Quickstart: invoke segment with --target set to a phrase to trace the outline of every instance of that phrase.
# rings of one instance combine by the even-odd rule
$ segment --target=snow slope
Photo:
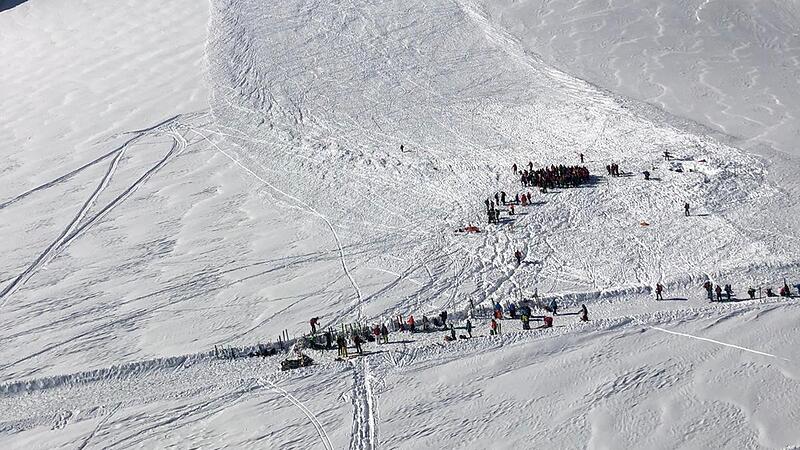
[[[800,9],[796,1],[702,0],[680,1],[641,0],[622,2],[588,0],[580,1],[543,0],[482,1],[489,15],[547,61],[576,75],[613,91],[657,105],[674,114],[692,119],[728,134],[757,142],[764,142],[784,152],[798,154],[798,122],[800,66]]]
[[[584,82],[548,64],[487,8],[474,1],[336,2],[231,0],[121,3],[30,1],[0,14],[1,55],[20,63],[0,73],[0,107],[11,113],[0,122],[3,157],[0,211],[4,235],[0,290],[0,441],[3,448],[176,447],[296,448],[521,447],[546,438],[560,447],[787,447],[799,445],[797,309],[791,300],[765,299],[710,306],[697,291],[704,280],[734,284],[740,299],[747,286],[772,286],[798,275],[797,161],[779,153],[769,160],[740,150],[738,141]],[[486,318],[474,318],[479,338],[444,346],[441,333],[392,335],[393,344],[344,363],[314,351],[318,366],[290,373],[277,372],[279,357],[219,361],[210,352],[215,345],[247,346],[272,340],[286,327],[293,336],[306,331],[308,318],[320,315],[325,326],[447,310],[460,322],[468,304],[515,300],[534,291],[559,301],[569,312],[586,302],[593,321],[582,325],[574,315],[557,316],[554,329],[524,332],[508,320],[502,338],[486,337]],[[536,204],[500,225],[484,226],[483,200],[498,190],[518,191],[510,164],[576,164],[578,152],[586,154],[595,183],[583,188],[534,195]],[[452,230],[471,222],[487,229],[477,235],[457,235]],[[630,176],[609,178],[603,167],[617,161]],[[666,285],[668,301],[652,301],[654,283]],[[514,249],[525,250],[525,264],[513,263]],[[679,158],[669,164],[659,157],[666,149]],[[696,214],[685,219],[681,206],[688,201]],[[649,169],[657,180],[643,181],[640,171]]]

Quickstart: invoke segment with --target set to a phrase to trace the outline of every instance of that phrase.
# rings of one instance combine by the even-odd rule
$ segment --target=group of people
[[[324,351],[332,349],[335,341],[339,357],[348,358],[348,347],[350,343],[355,347],[356,353],[361,354],[363,351],[362,345],[368,341],[376,341],[380,344],[384,343],[388,343],[389,330],[385,324],[381,325],[375,325],[371,328],[364,327],[360,328],[349,328],[346,332],[344,328],[339,332],[329,329],[319,333],[318,327],[320,326],[319,317],[314,317],[309,320],[311,331],[310,335],[306,336],[306,346]]]
[[[714,302],[731,301],[733,298],[733,290],[731,284],[726,284],[723,286],[715,285],[710,281],[706,281],[703,285],[704,290],[706,291],[708,300]],[[786,281],[784,279],[784,284],[779,290],[778,294],[774,293],[771,287],[765,288],[765,293],[766,297],[792,297],[791,289]],[[749,299],[756,299],[756,289],[751,286],[747,291]],[[800,284],[795,285],[798,292],[798,296],[800,296]]]
[[[310,319],[311,333],[305,337],[307,347],[325,351],[332,349],[335,342],[339,358],[349,358],[349,346],[354,347],[357,354],[363,354],[363,345],[367,342],[376,342],[380,345],[389,343],[389,335],[391,331],[407,331],[412,333],[445,331],[444,341],[454,341],[460,339],[469,339],[473,337],[473,325],[470,318],[466,318],[463,325],[459,328],[465,330],[465,334],[458,335],[453,321],[449,319],[447,310],[443,310],[437,315],[430,317],[423,315],[420,324],[413,314],[404,319],[400,316],[382,324],[374,324],[370,327],[362,326],[342,327],[341,333],[331,329],[320,331],[319,317]],[[538,321],[543,323],[539,328],[549,328],[553,326],[553,316],[558,315],[558,306],[554,298],[547,306],[541,307],[553,315],[533,315],[531,307],[527,301],[518,306],[512,302],[504,306],[496,301],[493,306],[493,315],[489,323],[489,335],[502,335],[502,321],[506,319],[521,320],[522,330],[531,330],[530,321]],[[586,305],[581,305],[579,316],[581,321],[589,321]]]
[[[533,170],[531,165],[529,170],[524,170],[521,174],[521,182],[523,187],[540,187],[545,193],[547,189],[557,188],[576,187],[589,181],[590,175],[588,168],[584,166],[567,166],[563,165],[553,165],[541,169]]]
[[[620,175],[620,171],[619,166],[617,163],[613,163],[609,165],[606,165],[606,169],[609,176],[615,177],[619,177]],[[646,177],[649,179],[649,172]]]

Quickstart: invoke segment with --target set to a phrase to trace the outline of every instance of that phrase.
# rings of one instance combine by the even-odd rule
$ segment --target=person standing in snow
[[[732,287],[730,284],[726,284],[724,288],[724,293],[725,291],[727,301],[731,301],[732,293]]]
[[[449,326],[450,331],[450,335],[452,340],[456,340],[456,332],[453,324],[451,322]]]
[[[444,310],[439,314],[443,326],[446,326],[448,315],[447,311],[445,310]]]
[[[715,290],[717,301],[720,302],[722,301],[722,288],[718,285],[716,285]]]
[[[506,196],[507,194],[503,191],[501,191],[500,195],[502,204],[505,205],[506,203]]]
[[[490,335],[494,335],[498,334],[497,329],[498,331],[498,322],[494,319],[492,319],[490,323]]]
[[[589,321],[588,316],[588,310],[585,304],[581,304],[580,320],[584,322],[588,322]]]
[[[500,197],[499,193],[495,193],[494,198],[495,198],[495,202],[498,206],[499,208],[500,204]]]
[[[703,287],[706,291],[707,293],[707,297],[709,301],[713,301],[713,284],[709,281],[711,280],[707,280],[703,285]]]
[[[549,308],[553,315],[557,315],[557,310],[558,306],[555,298],[552,298],[549,304]]]
[[[382,341],[384,344],[388,344],[389,340],[388,342],[389,331],[385,323],[381,325],[381,333]]]
[[[407,321],[407,323],[411,332],[415,332],[415,321],[413,315],[410,315]]]
[[[310,322],[312,336],[314,334],[316,334],[317,330],[317,326],[319,319],[318,317],[313,317],[315,318],[310,319],[309,324]]]
[[[362,337],[358,334],[354,333],[352,337],[353,342],[356,348],[356,352],[359,354],[362,354],[362,348],[361,344],[363,343]]]
[[[514,254],[514,255],[516,259],[518,267],[521,263],[523,256],[521,251],[520,250],[516,250]]]
[[[750,299],[752,300],[755,299],[756,290],[751,286],[747,291]]]
[[[517,169],[517,165],[515,162],[512,166],[513,175],[514,174],[516,175],[518,171]]]
[[[686,217],[689,217],[690,215],[690,205],[687,201],[684,205],[684,212]]]
[[[584,163],[584,154],[582,153],[579,154],[580,160],[581,161],[579,162]]]
[[[508,309],[511,319],[516,319],[516,306],[513,302],[509,304]]]
[[[465,326],[467,333],[470,338],[472,338],[472,324],[469,318],[468,320],[467,318]]]
[[[348,356],[347,344],[344,336],[340,334],[338,334],[336,339],[337,343],[338,351],[339,356],[343,358],[347,358]]]
[[[662,285],[659,283],[657,283],[656,286],[656,300],[663,300],[663,285]]]
[[[490,210],[490,201],[491,200],[487,199],[485,200],[485,204],[487,212]]]

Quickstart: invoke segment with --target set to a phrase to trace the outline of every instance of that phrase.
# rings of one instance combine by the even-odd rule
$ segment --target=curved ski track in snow
[[[262,378],[261,381],[271,386],[273,390],[283,396],[303,412],[315,428],[323,445],[326,450],[334,450],[334,447],[331,443],[326,431],[314,413],[304,404],[294,396],[284,389],[280,387],[272,381]]]
[[[10,296],[17,290],[41,268],[49,262],[81,235],[127,198],[157,172],[171,159],[184,151],[187,143],[183,136],[172,127],[163,132],[158,131],[176,120],[179,116],[167,120],[153,127],[133,132],[135,136],[128,140],[118,149],[100,183],[57,239],[52,242],[30,265],[0,291],[0,309],[5,306]],[[108,186],[118,167],[120,161],[128,147],[150,134],[164,134],[170,136],[174,143],[166,155],[142,175],[120,194],[104,206],[92,216],[88,216],[99,197]],[[29,194],[70,178],[82,170],[104,159],[111,154],[107,154],[74,171],[51,182],[27,192],[4,204],[4,206],[22,199]]]

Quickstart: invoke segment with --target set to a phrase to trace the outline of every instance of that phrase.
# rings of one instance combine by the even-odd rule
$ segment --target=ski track
[[[13,293],[23,286],[38,270],[45,266],[76,239],[126,199],[167,163],[171,158],[180,154],[185,150],[187,143],[183,136],[174,131],[170,130],[164,133],[172,137],[174,144],[166,155],[119,195],[108,203],[98,212],[87,219],[88,215],[100,196],[109,185],[127,148],[141,139],[149,135],[165,125],[175,121],[178,117],[170,119],[150,128],[133,132],[135,136],[123,144],[116,152],[107,170],[99,184],[58,238],[51,243],[35,260],[0,291],[0,310],[4,307]],[[73,172],[43,186],[49,187],[72,176],[77,171]],[[14,201],[20,200],[29,194],[45,188],[41,186],[18,197]],[[93,165],[114,153],[113,152],[84,166],[79,171],[86,167]]]
[[[302,411],[305,416],[307,417],[314,427],[325,449],[329,450],[333,450],[334,448],[326,431],[314,413],[304,404],[294,396],[284,389],[280,387],[272,381],[262,378],[261,381],[271,386],[273,390],[281,395]]]
[[[77,450],[81,450],[85,449],[91,440],[95,437],[98,432],[120,407],[123,404],[118,403],[112,410],[101,419],[97,425],[92,431],[77,448]]]
[[[786,361],[791,361],[787,358],[786,358],[740,346],[711,339],[664,329],[659,327],[649,327],[652,329],[665,333],[713,343],[719,345],[736,349],[755,354],[769,357]]]

